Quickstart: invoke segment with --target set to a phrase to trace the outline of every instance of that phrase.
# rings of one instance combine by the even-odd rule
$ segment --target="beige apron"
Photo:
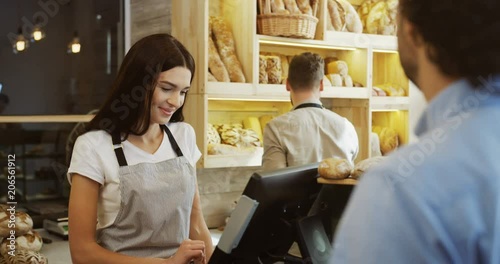
[[[131,256],[142,257],[154,257],[165,258],[175,254],[181,242],[189,237],[190,217],[195,190],[195,170],[184,156],[168,128],[162,124],[162,129],[166,132],[170,142],[178,157],[156,163],[144,163],[128,166],[122,149],[120,135],[113,135],[113,143],[118,161],[120,166],[119,171],[121,202],[120,209],[114,222],[111,226],[97,231],[97,241],[100,245],[109,250]]]

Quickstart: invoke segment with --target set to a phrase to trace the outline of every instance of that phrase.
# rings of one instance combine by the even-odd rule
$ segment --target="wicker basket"
[[[310,39],[314,38],[317,24],[318,18],[308,15],[301,14],[303,15],[271,14],[263,14],[257,16],[257,22],[258,30],[259,34],[274,36],[278,36],[298,38],[303,38]]]

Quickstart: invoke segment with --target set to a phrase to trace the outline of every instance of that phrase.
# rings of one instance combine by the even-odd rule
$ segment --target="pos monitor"
[[[305,165],[286,168],[268,172],[254,173],[249,180],[237,205],[231,216],[209,263],[236,263],[240,264],[253,263],[327,263],[328,254],[330,249],[330,243],[325,233],[320,217],[309,212],[318,195],[322,186],[317,181],[318,174],[317,169],[319,163]],[[302,256],[298,257],[288,254],[293,242],[297,242]]]

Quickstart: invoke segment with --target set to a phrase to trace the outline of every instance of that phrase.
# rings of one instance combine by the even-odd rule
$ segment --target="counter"
[[[38,231],[42,237],[51,239],[53,243],[45,243],[42,248],[41,253],[47,257],[50,264],[67,264],[72,263],[70,254],[69,245],[68,241],[66,241],[57,236],[50,234],[44,229],[36,229],[37,233]],[[222,233],[222,232],[216,229],[211,229],[210,231],[214,247],[218,242]]]

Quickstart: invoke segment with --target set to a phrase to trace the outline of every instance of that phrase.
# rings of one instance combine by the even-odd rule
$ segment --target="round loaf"
[[[18,250],[34,251],[37,252],[42,248],[43,242],[41,237],[38,232],[37,232],[33,230],[21,236],[16,237],[15,241],[16,247],[16,255]],[[4,238],[4,239],[0,245],[0,253],[4,256],[6,256],[9,250],[8,246],[10,242],[7,238]]]
[[[31,230],[33,226],[33,222],[30,216],[23,212],[15,212],[15,228],[13,229],[16,233],[16,236],[24,235],[30,230]],[[11,228],[9,228],[9,221],[11,216],[10,212],[6,210],[2,210],[0,213],[0,237],[6,237],[10,235]]]
[[[207,144],[219,144],[221,143],[221,139],[219,134],[216,129],[212,124],[208,124],[207,133]]]
[[[351,164],[345,159],[335,158],[328,158],[321,161],[318,167],[318,172],[321,177],[329,179],[345,179],[350,175],[353,168]]]
[[[38,252],[29,251],[25,250],[17,250],[16,248],[16,252],[14,256],[8,255],[7,258],[7,262],[5,263],[11,264],[15,263],[16,264],[47,264],[49,260],[45,256]]]
[[[351,177],[355,179],[359,179],[368,169],[377,164],[383,161],[386,158],[383,156],[379,156],[367,159],[366,159],[359,162],[355,165],[352,174],[351,172]]]

